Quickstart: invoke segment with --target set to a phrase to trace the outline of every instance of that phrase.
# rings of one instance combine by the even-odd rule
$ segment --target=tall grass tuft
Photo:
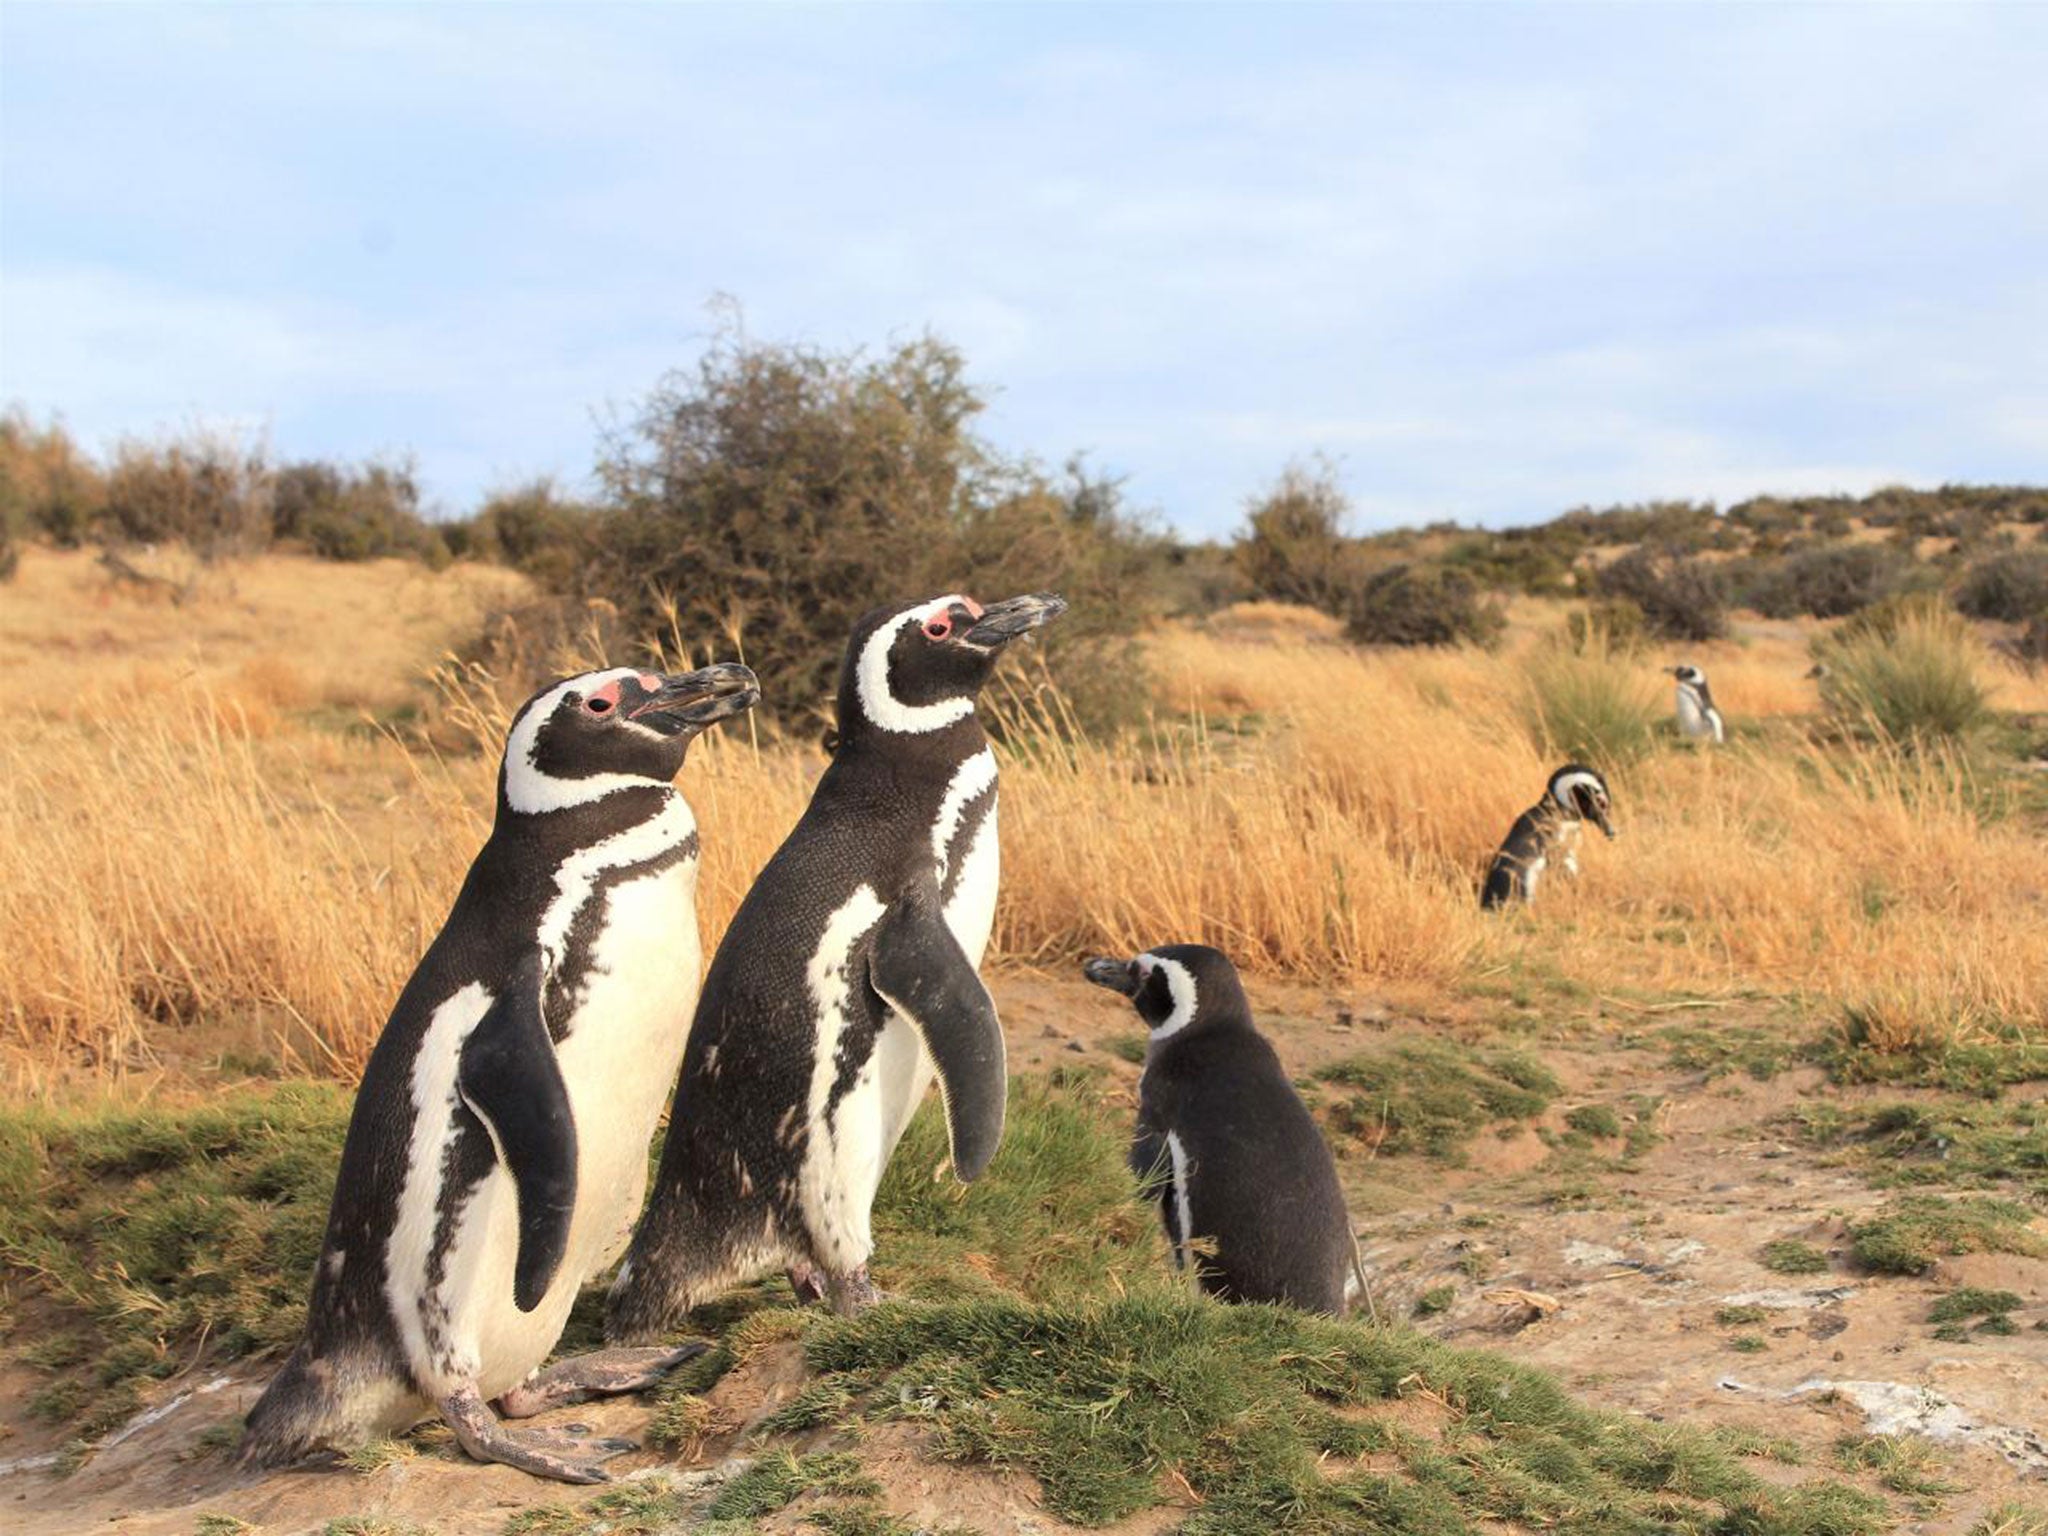
[[[1982,645],[1965,621],[1934,599],[1902,603],[1875,622],[1848,626],[1821,648],[1827,671],[1820,682],[1824,704],[1836,718],[1900,746],[1959,741],[1975,734],[1991,721],[1991,703],[1981,675]]]
[[[1570,643],[1554,640],[1536,646],[1523,661],[1525,713],[1533,738],[1550,759],[1587,762],[1607,773],[1625,769],[1648,755],[1654,744],[1654,677],[1633,652],[1600,623],[1588,623],[1576,632]]]

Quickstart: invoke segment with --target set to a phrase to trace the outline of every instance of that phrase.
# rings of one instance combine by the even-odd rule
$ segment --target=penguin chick
[[[723,664],[676,677],[619,668],[569,678],[535,695],[513,720],[501,769],[495,822],[442,928],[404,989],[371,1055],[354,1105],[302,1339],[249,1414],[241,1454],[246,1464],[275,1465],[404,1430],[438,1410],[469,1455],[571,1483],[607,1480],[595,1457],[630,1448],[630,1442],[580,1440],[555,1432],[512,1433],[499,1423],[600,1393],[637,1390],[704,1346],[600,1352],[539,1369],[558,1342],[580,1288],[622,1249],[646,1184],[648,1148],[684,1045],[700,972],[695,903],[699,838],[690,806],[671,785],[697,732],[759,700],[753,673]]]
[[[1332,1154],[1269,1043],[1257,1032],[1235,968],[1223,953],[1202,945],[1171,945],[1147,951],[1129,960],[1093,959],[1083,966],[1087,980],[1128,997],[1151,1031],[1130,1166],[1142,1178],[1156,1178],[1161,1215],[1178,1268],[1193,1269],[1203,1290],[1229,1302],[1279,1302],[1336,1316],[1345,1310],[1353,1278],[1363,1288],[1363,1277]]]
[[[1534,898],[1542,876],[1553,862],[1560,864],[1566,876],[1578,876],[1577,848],[1584,821],[1591,818],[1610,839],[1617,835],[1611,816],[1611,800],[1605,780],[1597,771],[1580,764],[1567,764],[1552,775],[1544,797],[1517,819],[1490,865],[1482,894],[1482,908],[1491,909]]]
[[[1686,664],[1669,669],[1669,674],[1676,679],[1676,712],[1679,731],[1685,738],[1722,743],[1725,739],[1725,730],[1722,716],[1715,704],[1704,672],[1696,666]]]

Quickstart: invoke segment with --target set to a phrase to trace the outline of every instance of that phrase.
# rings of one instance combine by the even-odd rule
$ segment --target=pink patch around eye
[[[615,706],[620,698],[622,683],[618,680],[614,680],[595,690],[589,696],[589,701],[601,701]]]

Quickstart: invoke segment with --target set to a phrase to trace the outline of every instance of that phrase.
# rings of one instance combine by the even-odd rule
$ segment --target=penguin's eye
[[[602,715],[608,713],[612,708],[612,702],[606,698],[594,696],[586,702],[585,707],[589,712],[595,715]]]
[[[950,615],[938,615],[926,621],[923,628],[925,634],[935,640],[944,640],[952,633],[953,624]]]

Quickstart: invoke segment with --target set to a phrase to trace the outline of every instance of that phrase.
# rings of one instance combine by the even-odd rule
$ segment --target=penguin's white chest
[[[1677,714],[1682,735],[1692,739],[1710,738],[1718,740],[1721,734],[1716,714],[1706,708],[1696,694],[1690,689],[1680,688],[1677,693]]]
[[[413,1076],[417,1114],[413,1163],[394,1240],[390,1297],[423,1385],[436,1393],[469,1379],[489,1398],[523,1381],[554,1347],[581,1286],[622,1249],[646,1188],[648,1145],[683,1055],[700,980],[701,955],[694,910],[697,864],[691,858],[667,869],[620,882],[587,898],[603,903],[601,916],[556,1056],[569,1097],[577,1139],[577,1200],[563,1261],[549,1290],[533,1312],[520,1312],[512,1294],[518,1244],[517,1200],[513,1181],[501,1162],[455,1208],[452,1235],[438,1230],[455,1192],[441,1189],[442,1153],[455,1129],[460,1044],[488,1006],[488,996],[472,986],[437,1013]]]

